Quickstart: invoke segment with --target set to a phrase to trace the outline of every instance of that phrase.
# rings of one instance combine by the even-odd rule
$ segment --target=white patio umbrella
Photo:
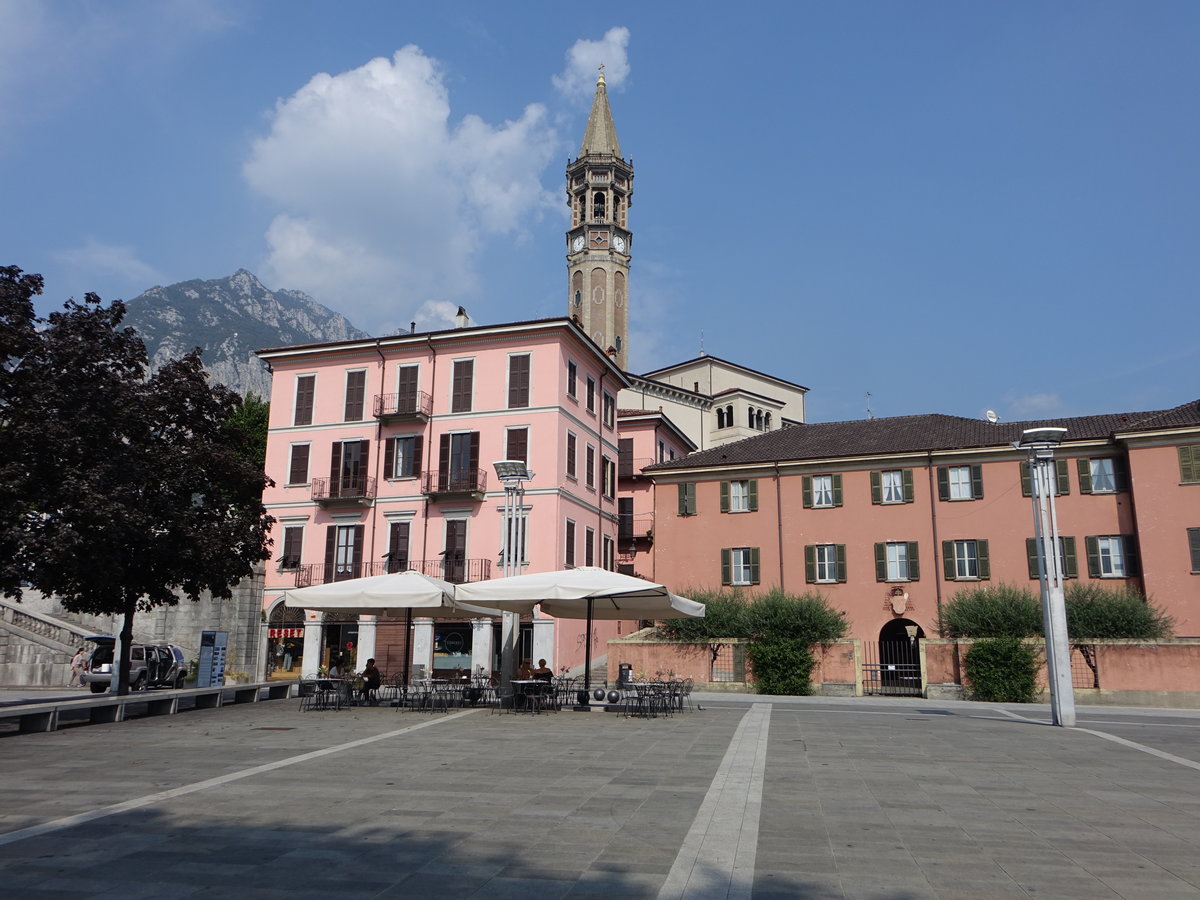
[[[672,593],[663,585],[596,567],[579,568],[521,575],[460,585],[456,589],[457,600],[482,604],[509,612],[528,613],[539,603],[543,612],[554,617],[587,619],[585,646],[585,692],[590,690],[591,636],[593,619],[660,619],[704,616],[704,605]]]
[[[301,608],[352,615],[384,615],[390,610],[405,610],[436,618],[459,617],[500,616],[501,610],[458,602],[453,584],[410,570],[400,572],[332,582],[303,588],[285,590],[285,606],[293,608]]]

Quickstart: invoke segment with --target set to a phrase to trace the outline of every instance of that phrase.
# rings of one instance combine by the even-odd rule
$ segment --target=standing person
[[[77,685],[83,686],[81,676],[85,663],[85,649],[81,647],[72,658],[70,662],[71,673],[71,677],[68,683],[69,687]]]

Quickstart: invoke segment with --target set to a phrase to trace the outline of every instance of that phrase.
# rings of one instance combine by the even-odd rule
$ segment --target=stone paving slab
[[[1200,772],[1181,763],[1200,758],[1195,746],[1200,715],[1160,711],[1081,710],[1081,730],[1036,725],[1044,709],[916,701],[894,702],[715,696],[699,698],[705,710],[652,721],[609,715],[490,716],[486,709],[439,716],[382,708],[300,714],[294,702],[246,705],[161,718],[0,738],[0,884],[14,897],[145,897],[386,897],[657,898],[682,858],[694,873],[688,897],[818,898],[823,897],[1200,897]],[[735,741],[754,703],[764,704],[758,738]],[[72,821],[38,836],[11,840],[20,829]],[[1116,743],[1083,729],[1114,734],[1133,744]],[[749,864],[746,881],[732,877],[736,866]],[[760,801],[738,797],[758,785]],[[88,819],[118,803],[121,811]]]

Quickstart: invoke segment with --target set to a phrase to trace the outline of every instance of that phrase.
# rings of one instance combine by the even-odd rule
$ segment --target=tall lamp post
[[[524,482],[533,478],[525,462],[520,460],[502,460],[493,463],[494,471],[506,490],[503,511],[503,535],[501,559],[504,578],[521,574],[524,566],[525,531],[525,518],[523,512]],[[501,684],[507,687],[515,675],[516,662],[515,658],[517,638],[519,631],[519,614],[507,612],[502,615],[501,649]]]
[[[1055,502],[1056,480],[1054,450],[1061,442],[1068,429],[1060,427],[1046,427],[1024,430],[1020,441],[1013,444],[1015,448],[1027,450],[1034,518],[1037,553],[1053,725],[1073,728],[1076,721],[1063,583],[1063,569]]]

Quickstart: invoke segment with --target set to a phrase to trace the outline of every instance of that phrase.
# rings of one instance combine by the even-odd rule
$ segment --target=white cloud
[[[53,254],[54,258],[80,275],[113,277],[139,291],[150,285],[163,281],[158,271],[138,257],[135,249],[130,246],[105,243],[93,237],[88,237],[82,246],[60,250]]]
[[[579,40],[568,50],[566,67],[562,74],[553,77],[553,83],[556,89],[569,98],[591,97],[597,79],[598,67],[603,63],[606,83],[609,87],[620,88],[628,76],[630,70],[627,53],[630,31],[625,27],[613,27],[599,41]]]
[[[242,171],[251,186],[281,208],[266,234],[270,249],[263,274],[276,284],[302,289],[344,312],[361,327],[380,333],[406,328],[418,306],[431,297],[455,305],[481,286],[474,262],[483,242],[494,235],[521,233],[523,223],[557,206],[555,196],[545,190],[538,178],[556,150],[556,137],[541,105],[528,105],[517,120],[494,126],[471,114],[453,124],[450,102],[437,62],[412,45],[343,74],[319,74],[272,111],[270,133],[256,141]]]

